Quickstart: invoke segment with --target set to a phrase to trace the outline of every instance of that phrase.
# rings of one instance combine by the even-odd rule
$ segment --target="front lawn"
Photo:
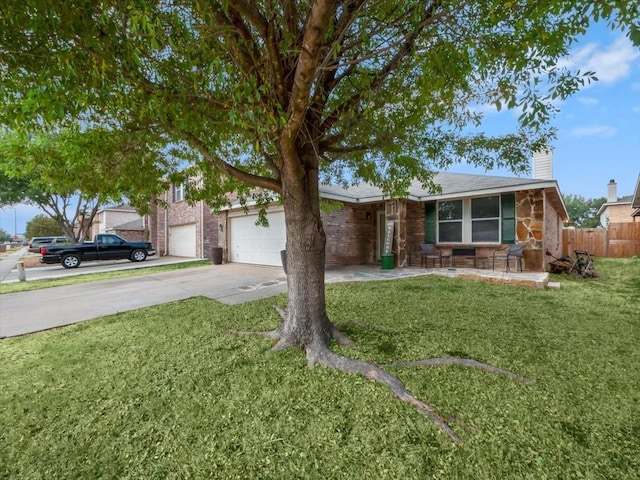
[[[51,331],[0,341],[0,478],[70,479],[74,478],[369,479],[633,479],[640,471],[640,260],[597,260],[595,269],[605,277],[598,281],[557,276],[563,285],[559,292],[427,276],[402,280],[331,285],[326,288],[329,313],[335,322],[354,320],[382,328],[367,328],[352,322],[342,328],[358,342],[354,348],[334,347],[346,355],[379,363],[450,355],[474,358],[525,375],[535,382],[528,385],[483,372],[454,367],[394,369],[410,390],[448,414],[474,426],[455,428],[465,443],[458,448],[425,417],[393,397],[384,386],[321,367],[307,369],[304,356],[296,350],[273,353],[266,338],[231,335],[228,329],[271,330],[280,318],[271,305],[285,305],[284,296],[232,307],[202,297],[117,315]]]

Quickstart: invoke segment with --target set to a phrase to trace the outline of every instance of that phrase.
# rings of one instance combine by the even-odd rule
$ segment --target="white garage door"
[[[286,243],[286,232],[284,211],[267,213],[269,228],[255,225],[258,215],[244,215],[236,217],[230,217],[230,249],[229,256],[231,262],[278,266],[282,266],[280,251],[285,249]]]
[[[169,228],[169,255],[173,256],[188,257],[196,257],[196,224],[187,224],[189,225],[174,226]]]

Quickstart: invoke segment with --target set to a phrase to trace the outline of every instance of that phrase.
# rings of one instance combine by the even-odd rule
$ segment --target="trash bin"
[[[214,265],[218,265],[222,264],[223,254],[223,248],[221,247],[213,247],[212,250],[211,258]]]
[[[395,265],[395,258],[393,254],[382,254],[381,257],[381,265],[383,270],[387,270],[394,269]]]

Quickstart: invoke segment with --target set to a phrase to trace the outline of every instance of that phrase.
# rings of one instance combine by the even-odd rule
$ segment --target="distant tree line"
[[[600,226],[600,218],[597,214],[600,207],[608,200],[604,197],[588,199],[580,195],[566,194],[563,197],[570,219],[566,226],[572,226],[580,228],[594,228]]]

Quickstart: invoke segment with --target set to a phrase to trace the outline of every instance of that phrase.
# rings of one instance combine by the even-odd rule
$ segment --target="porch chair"
[[[496,260],[505,262],[505,272],[510,272],[510,260],[515,260],[516,264],[516,272],[519,264],[520,267],[520,271],[523,272],[523,260],[524,244],[512,244],[514,245],[509,245],[505,252],[501,252],[497,254],[494,250],[493,257],[493,264],[492,269],[495,270],[495,266]]]
[[[433,266],[435,269],[435,260],[439,258],[440,268],[442,268],[442,255],[436,252],[435,244],[420,244],[421,261],[421,265],[428,269],[428,261],[433,259]]]

